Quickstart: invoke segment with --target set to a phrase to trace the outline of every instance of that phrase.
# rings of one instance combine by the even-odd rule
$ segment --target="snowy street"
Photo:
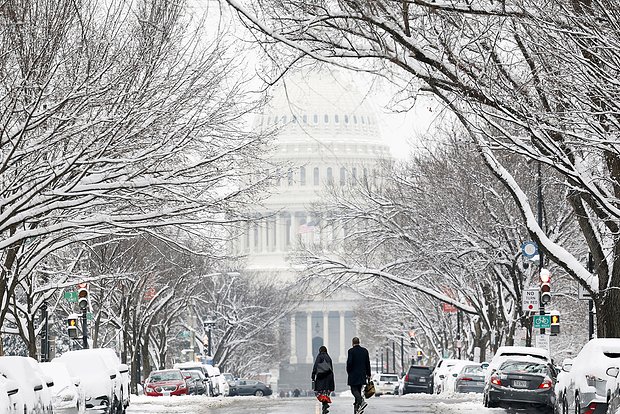
[[[139,397],[133,396],[131,404],[127,411],[128,414],[161,414],[165,413],[202,414],[320,414],[320,406],[316,400],[311,398],[272,398],[238,397],[216,399],[203,397]],[[509,411],[502,409],[487,409],[483,407],[480,395],[471,394],[445,397],[415,394],[401,397],[385,396],[370,399],[365,414],[373,414],[410,413],[414,414],[431,413],[464,413],[471,414],[504,413]],[[330,409],[330,414],[351,414],[353,398],[346,397],[336,397]],[[522,412],[533,413],[532,409]]]

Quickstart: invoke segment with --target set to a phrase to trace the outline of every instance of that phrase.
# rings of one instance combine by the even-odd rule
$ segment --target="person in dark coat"
[[[328,355],[326,346],[321,346],[319,349],[319,353],[315,360],[312,372],[312,380],[314,384],[314,389],[316,397],[322,404],[323,414],[327,414],[331,402],[330,395],[335,389],[335,385],[332,358]]]
[[[369,354],[367,349],[360,346],[360,341],[358,337],[354,337],[352,340],[352,347],[348,351],[348,356],[346,366],[348,377],[347,383],[350,387],[352,393],[355,398],[354,407],[354,414],[356,414],[363,411],[366,406],[366,404],[362,396],[362,389],[371,377],[371,368]]]

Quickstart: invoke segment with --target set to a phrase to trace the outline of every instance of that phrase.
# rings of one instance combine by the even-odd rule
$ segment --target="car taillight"
[[[553,384],[552,380],[550,378],[546,377],[541,383],[538,387],[540,389],[547,389],[552,388]]]
[[[405,377],[405,381],[408,382],[409,382],[409,377],[408,373]]]
[[[490,382],[493,384],[499,386],[503,385],[502,384],[500,379],[499,376],[495,375],[493,375],[492,377],[491,375]]]
[[[587,409],[584,414],[593,414],[595,412],[597,405],[596,403],[590,403],[590,404],[587,408]]]
[[[459,379],[459,380],[464,381],[472,381],[473,379],[469,377],[462,377],[460,378]]]

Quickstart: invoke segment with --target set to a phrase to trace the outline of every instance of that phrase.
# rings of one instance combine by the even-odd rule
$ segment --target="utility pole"
[[[41,362],[49,362],[49,335],[48,316],[48,312],[47,303],[48,302],[44,301],[41,307],[42,330],[41,333]]]
[[[393,372],[396,373],[397,373],[396,368],[396,358],[395,347],[395,343],[393,340],[392,344],[392,348],[393,364]]]

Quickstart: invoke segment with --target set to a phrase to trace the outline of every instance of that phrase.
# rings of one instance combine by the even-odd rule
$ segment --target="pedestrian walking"
[[[347,383],[350,387],[352,393],[355,399],[354,406],[354,414],[362,414],[367,404],[366,404],[362,395],[362,389],[371,378],[371,368],[369,354],[367,349],[360,346],[360,341],[358,337],[354,337],[352,340],[352,347],[348,351],[348,356],[346,366],[348,377]]]
[[[319,349],[319,353],[315,360],[312,372],[313,389],[317,398],[322,404],[322,414],[327,414],[329,411],[329,404],[331,404],[330,394],[335,390],[335,385],[332,358],[328,355],[326,346],[321,346]]]

